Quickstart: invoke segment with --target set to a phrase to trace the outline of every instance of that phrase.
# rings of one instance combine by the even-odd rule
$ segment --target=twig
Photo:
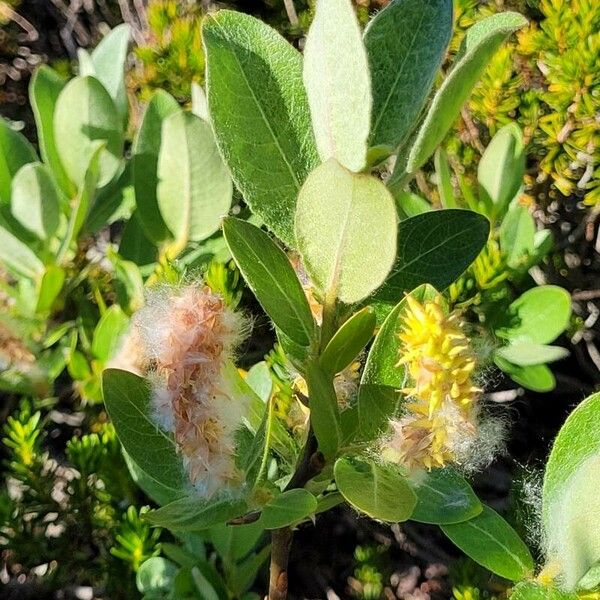
[[[309,434],[296,470],[286,487],[285,491],[292,489],[301,488],[311,479],[320,473],[324,467],[325,462],[324,457],[317,449],[317,441],[311,427]]]
[[[284,4],[287,15],[289,20],[291,24],[294,28],[298,27],[299,21],[297,13],[294,5],[293,0],[284,0]]]
[[[600,298],[600,290],[585,290],[577,292],[572,293],[572,299],[575,301],[587,301]]]
[[[269,592],[268,600],[285,600],[287,596],[288,586],[288,569],[289,557],[293,534],[291,527],[285,527],[273,531],[272,533]]]
[[[470,137],[470,141],[480,154],[483,154],[485,149],[482,144],[479,136],[479,132],[467,108],[463,108],[461,111],[461,116],[464,122]]]

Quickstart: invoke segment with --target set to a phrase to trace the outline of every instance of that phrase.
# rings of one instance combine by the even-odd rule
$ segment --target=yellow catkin
[[[422,304],[409,294],[406,299],[407,306],[399,336],[401,342],[399,366],[405,366],[409,383],[401,392],[408,398],[407,413],[401,418],[390,421],[392,434],[386,443],[385,455],[409,468],[431,468],[440,467],[455,460],[457,453],[461,453],[475,437],[476,402],[481,390],[474,384],[473,375],[476,365],[476,357],[464,332],[458,313],[446,313],[443,306],[443,298],[439,296]]]

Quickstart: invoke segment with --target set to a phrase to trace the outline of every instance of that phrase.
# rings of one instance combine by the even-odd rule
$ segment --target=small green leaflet
[[[334,469],[335,480],[339,491],[350,505],[374,519],[390,522],[401,522],[409,519],[416,504],[416,496],[409,485],[396,466],[379,464],[366,459],[355,457],[345,457],[337,460]]]
[[[135,463],[149,476],[165,487],[177,492],[189,485],[187,477],[184,471],[181,458],[177,453],[175,442],[170,434],[164,431],[152,420],[151,391],[147,381],[131,373],[115,369],[109,369],[104,372],[102,385],[104,401],[109,415],[122,445]]]
[[[249,222],[227,217],[223,222],[223,234],[235,260],[248,285],[277,327],[296,343],[302,346],[308,346],[314,337],[315,325],[305,294],[287,256],[267,234]]]
[[[263,507],[261,516],[259,520],[260,525],[267,530],[285,527],[293,524],[306,518],[315,513],[317,506],[317,501],[314,495],[305,489],[300,488],[286,491],[276,497]]]
[[[484,505],[483,510],[479,515],[469,520],[459,523],[440,526],[442,530],[454,544],[458,546],[467,556],[494,573],[512,581],[520,581],[532,573],[534,568],[534,563],[529,550],[511,526],[492,509]]]

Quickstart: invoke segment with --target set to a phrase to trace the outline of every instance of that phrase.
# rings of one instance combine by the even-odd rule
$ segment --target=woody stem
[[[272,543],[271,550],[270,575],[269,591],[268,600],[285,600],[287,596],[288,586],[288,575],[287,571],[288,567],[289,557],[293,534],[291,527],[284,527],[284,528],[273,530],[271,536]]]

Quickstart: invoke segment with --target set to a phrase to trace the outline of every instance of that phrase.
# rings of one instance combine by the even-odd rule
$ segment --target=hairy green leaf
[[[118,173],[122,159],[123,141],[123,130],[119,120],[115,119],[116,108],[109,94],[98,80],[90,76],[75,78],[68,83],[59,95],[54,112],[54,138],[60,159],[71,182],[79,189],[82,185],[91,159],[100,141],[106,146],[100,155],[98,187],[105,185]]]
[[[109,307],[104,313],[98,322],[94,330],[91,350],[95,357],[104,362],[113,356],[118,347],[120,339],[127,330],[129,322],[129,319],[118,304]]]
[[[520,190],[525,172],[525,159],[523,135],[519,127],[515,122],[501,128],[492,139],[481,158],[478,167],[478,181],[484,201],[492,207],[492,216],[500,216],[504,214],[509,204]]]
[[[11,128],[7,122],[2,118],[0,118],[0,204],[8,205],[10,203],[11,191],[11,184],[14,177],[17,173],[24,165],[37,161],[37,157],[34,149],[24,136]]]
[[[43,160],[50,168],[60,189],[68,196],[74,195],[75,190],[67,175],[61,162],[57,150],[53,123],[55,106],[58,98],[65,85],[63,78],[55,71],[47,65],[42,65],[33,74],[29,88],[29,96],[35,119],[41,156]]]
[[[567,591],[572,591],[580,580],[596,562],[600,561],[600,498],[598,494],[597,476],[600,466],[600,392],[585,399],[571,414],[561,429],[554,443],[546,468],[544,480],[542,513],[546,554],[548,561],[557,565],[560,570],[559,583]]]
[[[254,212],[290,247],[294,244],[293,223],[298,192],[308,174],[319,163],[312,131],[307,98],[302,81],[302,56],[274,30],[251,16],[226,10],[205,17],[202,30],[207,62],[207,93],[211,117],[218,145],[235,182]]]
[[[514,204],[508,211],[502,222],[500,229],[500,244],[503,252],[506,256],[507,264],[513,268],[526,267],[529,263],[529,257],[533,255],[535,250],[535,235],[536,231],[535,222],[527,208],[519,204]]]
[[[218,152],[210,125],[194,115],[183,111],[179,111],[165,118],[162,125],[162,141],[158,161],[158,178],[157,199],[162,217],[179,247],[183,247],[188,240],[201,241],[207,238],[218,230],[222,219],[229,210],[232,198],[232,182],[227,170]]]
[[[416,504],[416,496],[409,485],[396,466],[380,464],[364,459],[348,457],[337,459],[334,469],[334,476],[339,491],[350,505],[374,519],[391,522],[400,522],[409,519]]]
[[[367,141],[370,129],[371,113],[371,86],[366,51],[362,41],[360,27],[350,0],[317,0],[315,16],[308,34],[304,51],[304,78],[318,150],[323,163],[332,157],[351,171],[359,172],[365,167],[367,156]]]
[[[59,225],[59,194],[51,174],[45,166],[38,162],[25,165],[17,173],[12,181],[11,210],[13,216],[23,227],[33,233],[41,240],[47,240],[54,235]]]
[[[460,110],[489,61],[508,35],[527,25],[527,20],[520,14],[512,12],[503,12],[491,16],[478,22],[469,29],[455,58],[453,67],[436,93],[430,107],[411,148],[406,167],[407,173],[414,173],[432,154],[442,141],[459,114]]]
[[[300,191],[296,216],[296,233],[297,245],[307,271],[315,285],[324,293],[335,296],[345,303],[353,303],[362,300],[381,285],[392,267],[396,252],[397,220],[393,198],[381,181],[370,175],[352,173],[331,159],[312,172]]]
[[[133,144],[133,178],[139,222],[145,234],[149,239],[158,244],[168,239],[169,233],[161,214],[157,198],[158,176],[158,162],[162,139],[162,124],[166,118],[180,110],[177,101],[169,94],[161,89],[154,93],[143,115],[142,121]]]
[[[315,325],[309,305],[301,285],[286,255],[268,235],[252,224],[238,219],[226,218],[223,223],[223,234],[234,258],[248,285],[276,326],[295,342],[303,346],[308,346],[315,334]]]
[[[93,74],[103,85],[113,100],[123,121],[127,118],[128,102],[125,81],[125,65],[130,35],[130,27],[126,24],[121,24],[111,30],[98,44],[91,54],[91,62],[94,70]]]
[[[375,147],[384,146],[391,155],[404,142],[417,123],[421,111],[427,99],[436,74],[442,62],[452,31],[452,0],[394,0],[371,20],[365,32],[365,44],[367,48],[373,88],[373,109],[370,145]]]
[[[19,275],[22,275],[31,279],[36,279],[43,273],[44,267],[43,263],[25,242],[16,237],[0,214],[0,261],[10,270]]]
[[[497,513],[492,509],[484,505],[483,510],[479,515],[467,521],[459,523],[442,525],[442,530],[449,538],[455,544],[468,556],[476,562],[498,575],[512,581],[519,581],[532,574],[534,567],[534,562],[527,547],[512,527]]]

